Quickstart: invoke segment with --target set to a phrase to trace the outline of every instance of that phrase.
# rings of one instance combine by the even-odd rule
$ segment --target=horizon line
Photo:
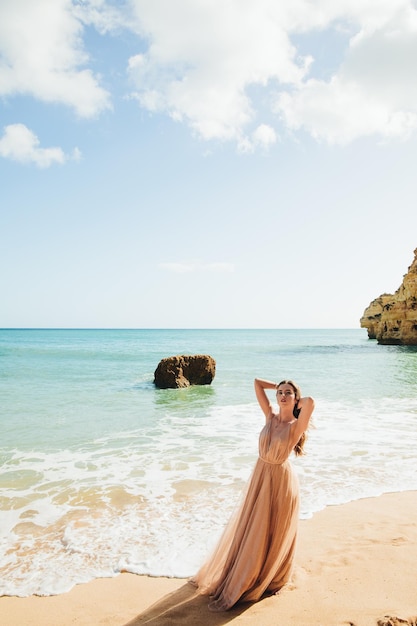
[[[324,330],[367,330],[360,327],[273,327],[116,327],[106,327],[73,327],[59,326],[55,327],[45,326],[35,326],[21,327],[18,326],[14,327],[0,327],[0,331],[7,330],[121,330],[160,330],[240,330]]]

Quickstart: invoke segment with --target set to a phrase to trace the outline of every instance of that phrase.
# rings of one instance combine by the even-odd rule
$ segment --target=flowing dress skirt
[[[299,497],[298,479],[288,459],[288,452],[285,439],[289,436],[289,432],[283,433],[284,438],[271,442],[270,424],[267,424],[260,436],[260,450],[263,458],[259,457],[248,485],[246,495],[240,508],[229,522],[213,554],[191,581],[198,587],[200,593],[212,596],[209,606],[211,610],[226,611],[239,601],[258,601],[264,593],[274,593],[287,583],[290,577],[294,558],[298,523]]]

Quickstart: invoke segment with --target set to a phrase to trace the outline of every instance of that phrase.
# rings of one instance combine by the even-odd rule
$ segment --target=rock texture
[[[154,384],[161,389],[187,387],[191,385],[207,385],[211,383],[215,375],[216,362],[210,355],[180,355],[162,359],[159,363],[154,373]]]
[[[417,248],[414,252],[415,257],[407,272],[399,289],[393,294],[383,294],[371,302],[364,312],[360,322],[361,328],[367,328],[369,339],[377,339],[378,343],[388,345],[417,345]]]

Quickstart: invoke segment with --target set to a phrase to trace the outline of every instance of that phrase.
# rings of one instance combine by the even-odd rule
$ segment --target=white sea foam
[[[14,452],[3,465],[1,511],[0,560],[0,594],[23,596],[33,594],[46,595],[64,592],[77,583],[126,571],[141,574],[186,577],[194,573],[208,553],[237,504],[257,458],[257,436],[263,424],[259,409],[254,403],[230,406],[211,407],[205,414],[183,418],[176,412],[145,428],[98,439],[85,446],[57,452]],[[325,506],[385,492],[417,488],[413,451],[417,445],[416,415],[411,400],[386,399],[348,404],[316,398],[315,426],[309,433],[306,456],[292,460],[300,478],[302,517],[308,517]]]

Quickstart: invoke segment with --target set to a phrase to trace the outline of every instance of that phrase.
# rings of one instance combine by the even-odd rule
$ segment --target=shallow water
[[[315,396],[316,410],[305,457],[294,459],[301,485],[301,516],[308,517],[325,506],[386,492],[417,488],[414,452],[417,441],[417,349],[380,345],[368,340],[364,330],[209,330],[83,330],[1,330],[0,339],[0,593],[6,595],[54,594],[66,591],[76,583],[128,571],[145,574],[186,577],[196,571],[237,504],[257,456],[257,438],[264,421],[252,393],[254,376],[274,379],[295,378],[305,394]],[[160,391],[153,386],[153,373],[160,359],[175,354],[209,353],[217,360],[216,376],[212,386]]]

